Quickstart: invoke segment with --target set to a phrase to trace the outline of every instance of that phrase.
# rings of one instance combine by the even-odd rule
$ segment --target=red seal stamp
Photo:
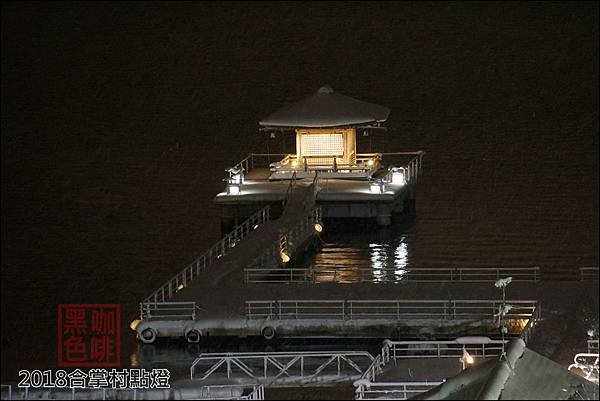
[[[79,366],[84,367],[96,367],[100,366],[111,367],[120,366],[120,304],[59,304],[58,309],[58,363],[59,367]]]

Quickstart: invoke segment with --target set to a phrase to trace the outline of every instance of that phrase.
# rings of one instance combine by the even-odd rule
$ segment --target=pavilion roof
[[[382,106],[358,100],[338,93],[328,86],[323,86],[313,94],[295,103],[282,107],[258,123],[262,126],[267,127],[312,128],[346,126],[356,126],[384,122],[388,117],[390,109]]]

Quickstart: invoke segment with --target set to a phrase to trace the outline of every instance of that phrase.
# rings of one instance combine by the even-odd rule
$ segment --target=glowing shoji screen
[[[301,136],[302,144],[302,156],[342,156],[344,152],[343,134],[333,133],[331,134],[305,134]]]

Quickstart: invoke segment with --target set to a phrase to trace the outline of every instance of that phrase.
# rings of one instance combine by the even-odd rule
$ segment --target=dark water
[[[136,313],[136,303],[219,238],[219,211],[211,200],[222,189],[224,170],[250,151],[275,152],[294,145],[290,138],[269,139],[257,131],[257,121],[287,101],[298,99],[326,83],[348,95],[391,107],[388,134],[363,140],[359,150],[402,151],[425,149],[424,174],[419,185],[416,217],[412,224],[382,231],[366,228],[326,233],[324,247],[314,260],[325,265],[340,257],[365,268],[380,263],[389,266],[540,266],[559,269],[598,265],[598,3],[566,3],[446,4],[326,4],[322,5],[220,4],[2,4],[2,380],[14,381],[17,369],[56,368],[56,305],[60,303],[122,303],[124,329]],[[127,362],[137,345],[127,331],[123,338],[123,359]]]

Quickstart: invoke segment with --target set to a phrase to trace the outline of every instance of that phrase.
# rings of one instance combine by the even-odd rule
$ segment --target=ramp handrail
[[[294,225],[288,228],[285,232],[281,233],[279,238],[248,266],[251,269],[255,268],[260,269],[264,266],[269,266],[272,260],[279,260],[280,254],[282,250],[293,251],[293,249],[287,249],[289,243],[300,245],[314,233],[314,224],[321,221],[321,208],[318,206],[314,206]]]
[[[541,302],[538,302],[535,309],[532,314],[529,318],[527,323],[519,337],[526,343],[524,344],[529,344],[537,326],[538,326],[541,319]]]
[[[243,222],[237,226],[203,254],[156,290],[156,291],[142,301],[142,303],[155,302],[164,302],[170,299],[176,292],[185,288],[192,279],[203,272],[217,260],[228,253],[229,250],[234,247],[251,232],[270,219],[270,206],[266,206],[255,213]]]
[[[326,319],[345,320],[368,319],[386,319],[391,320],[414,319],[495,319],[499,307],[505,302],[513,306],[507,315],[507,319],[523,319],[532,316],[537,306],[537,301],[533,300],[404,300],[268,300],[246,301],[246,319],[270,319],[274,320],[291,319]]]
[[[502,355],[503,345],[509,340],[494,340],[483,337],[478,337],[487,341],[477,341],[468,337],[463,342],[458,339],[445,341],[397,341],[385,340],[380,353],[368,370],[363,374],[362,378],[371,382],[375,381],[376,375],[382,371],[384,366],[389,363],[401,359],[444,358],[455,358],[459,359],[465,350],[475,358],[480,358],[484,359],[489,357]]]

